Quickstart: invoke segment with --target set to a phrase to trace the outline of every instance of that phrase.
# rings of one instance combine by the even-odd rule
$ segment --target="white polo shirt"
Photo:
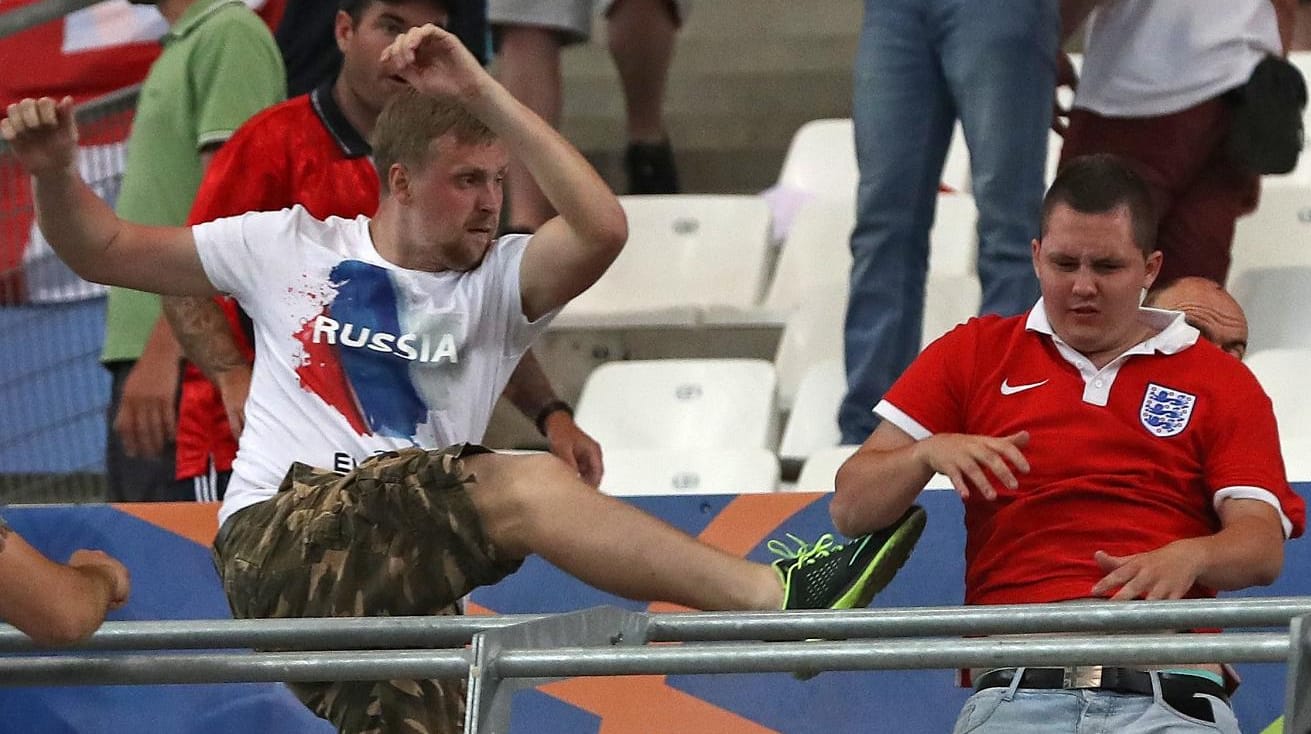
[[[1170,114],[1204,102],[1246,82],[1255,66],[1265,55],[1282,53],[1274,5],[1270,0],[1112,0],[1098,6],[1086,23],[1085,52],[1074,106],[1110,117],[1146,117]]]

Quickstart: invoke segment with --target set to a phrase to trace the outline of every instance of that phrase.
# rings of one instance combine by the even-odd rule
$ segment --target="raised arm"
[[[7,115],[0,123],[0,134],[11,146],[17,158],[33,178],[33,197],[38,225],[56,253],[77,274],[90,281],[158,293],[184,295],[207,295],[217,292],[205,275],[189,228],[148,227],[123,221],[84,183],[76,167],[77,132],[73,117],[71,96],[58,102],[44,97],[38,100],[26,99],[7,108]]]
[[[454,95],[506,143],[512,155],[522,162],[559,214],[538,229],[524,255],[520,273],[524,315],[532,321],[567,302],[595,282],[619,254],[627,237],[627,221],[617,199],[580,153],[545,122],[520,103],[482,68],[455,36],[429,24],[401,35],[382,55],[390,68],[421,92]]]

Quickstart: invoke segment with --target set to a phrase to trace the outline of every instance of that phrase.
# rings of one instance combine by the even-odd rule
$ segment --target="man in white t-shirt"
[[[1230,94],[1249,80],[1256,65],[1268,55],[1283,54],[1278,6],[1292,4],[1290,0],[1065,0],[1063,20],[1068,33],[1086,24],[1084,60],[1061,154],[1061,164],[1085,154],[1112,153],[1128,159],[1149,186],[1160,223],[1157,242],[1164,257],[1159,283],[1164,286],[1179,277],[1198,276],[1223,284],[1227,275],[1236,220],[1256,208],[1261,179],[1232,156],[1227,145],[1233,114]]]
[[[176,295],[233,294],[252,317],[258,342],[246,423],[221,516],[215,556],[236,617],[344,616],[455,613],[455,601],[476,586],[496,582],[534,552],[590,584],[630,598],[667,600],[702,609],[838,608],[866,604],[902,564],[924,524],[923,511],[914,507],[886,530],[839,546],[824,538],[769,567],[720,552],[586,485],[569,466],[551,456],[501,456],[477,446],[494,403],[517,359],[562,306],[598,279],[623,248],[627,225],[620,204],[580,154],[490,77],[455,37],[431,25],[404,32],[383,54],[398,83],[413,87],[395,95],[376,123],[373,143],[383,194],[375,218],[316,220],[301,209],[254,213],[185,228],[145,227],[118,220],[76,175],[71,100],[25,100],[9,109],[0,131],[32,175],[38,221],[50,244],[77,273],[91,280]],[[303,684],[292,686],[303,701],[343,731],[458,731],[463,718],[462,680]],[[502,201],[501,180],[512,154],[527,166],[560,213],[530,236],[493,237]]]

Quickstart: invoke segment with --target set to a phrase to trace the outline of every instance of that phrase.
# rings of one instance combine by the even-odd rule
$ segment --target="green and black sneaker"
[[[848,609],[865,607],[892,579],[908,559],[925,526],[926,512],[914,504],[896,523],[879,531],[839,544],[835,543],[833,535],[825,533],[813,545],[789,534],[796,548],[777,540],[771,540],[767,547],[780,558],[772,563],[784,586],[784,609]]]

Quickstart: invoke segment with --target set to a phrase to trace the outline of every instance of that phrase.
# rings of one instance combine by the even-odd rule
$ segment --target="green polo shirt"
[[[127,146],[126,167],[115,210],[123,219],[144,224],[177,226],[185,224],[202,176],[201,149],[225,142],[239,126],[258,111],[285,98],[285,76],[282,61],[273,38],[265,23],[240,0],[196,0],[163,38],[163,49],[143,84]],[[102,362],[137,360],[160,313],[160,297],[123,288],[111,288],[108,297],[107,323]]]

